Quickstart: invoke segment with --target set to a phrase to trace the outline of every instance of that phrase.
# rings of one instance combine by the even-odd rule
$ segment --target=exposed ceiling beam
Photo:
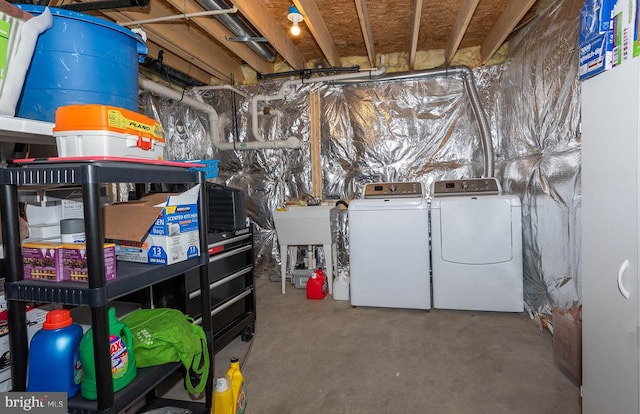
[[[411,40],[409,56],[409,71],[414,69],[416,53],[417,50],[418,36],[420,28],[420,21],[422,13],[423,0],[414,0],[414,4],[413,19],[411,33]]]
[[[481,46],[481,54],[482,64],[486,63],[500,47],[517,24],[537,0],[511,0],[505,10],[489,33]]]
[[[208,73],[200,69],[191,63],[176,55],[168,51],[163,49],[151,41],[147,41],[147,45],[149,50],[149,57],[157,58],[160,50],[163,50],[163,63],[168,66],[185,74],[192,78],[197,80],[205,84],[211,84],[211,75]]]
[[[296,6],[305,18],[306,24],[327,60],[332,67],[341,67],[341,59],[336,47],[316,4],[314,0],[293,0],[294,5]]]
[[[371,68],[376,67],[376,55],[375,46],[373,38],[372,31],[369,19],[368,11],[366,3],[366,0],[355,0],[355,3],[360,24]]]
[[[260,73],[269,73],[273,72],[274,68],[273,64],[267,62],[254,52],[250,48],[244,44],[226,40],[227,36],[233,36],[214,16],[208,17],[200,17],[192,18],[193,21],[206,32],[230,50],[256,71]],[[193,13],[205,10],[192,2],[186,2],[183,0],[164,0],[183,13]]]
[[[294,70],[300,70],[304,69],[304,57],[278,23],[270,14],[268,10],[260,3],[254,0],[230,0],[249,21],[267,40]]]
[[[451,63],[465,34],[472,17],[480,0],[463,0],[453,28],[449,36],[445,54],[445,61],[448,66]]]
[[[184,23],[167,23],[145,24],[144,29],[148,36],[164,50],[173,50],[175,54],[215,77],[227,82],[233,77],[234,81],[240,83],[244,82],[244,76],[240,63],[232,59],[225,50],[211,42],[209,38],[190,28]],[[118,12],[102,12],[113,21],[131,21],[162,17],[173,14],[172,10],[168,10],[158,2],[151,1],[146,13],[126,11]]]

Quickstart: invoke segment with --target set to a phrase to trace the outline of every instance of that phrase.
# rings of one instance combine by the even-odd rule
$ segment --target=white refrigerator
[[[638,258],[639,168],[640,158],[638,141],[640,137],[640,58],[636,58],[582,83],[582,230],[583,362],[583,414],[619,413],[639,413],[639,377],[638,316]]]

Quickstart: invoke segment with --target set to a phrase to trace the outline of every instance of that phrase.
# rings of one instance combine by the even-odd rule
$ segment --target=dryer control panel
[[[392,182],[388,183],[376,183],[366,184],[363,198],[367,199],[370,198],[404,198],[423,197],[424,193],[422,183],[418,182]]]
[[[459,179],[433,182],[433,196],[436,197],[448,196],[467,195],[498,195],[502,193],[501,187],[496,178],[472,178],[468,179]]]

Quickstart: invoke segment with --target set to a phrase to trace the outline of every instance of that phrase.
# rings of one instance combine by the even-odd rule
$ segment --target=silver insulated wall
[[[162,121],[168,140],[167,159],[219,158],[220,176],[217,181],[246,191],[248,215],[254,222],[256,231],[256,272],[261,277],[279,279],[279,251],[271,211],[290,198],[303,199],[311,195],[310,130],[310,93],[319,93],[321,113],[321,159],[323,174],[323,193],[325,198],[348,200],[359,197],[366,183],[380,181],[421,181],[427,188],[435,180],[482,176],[485,167],[479,126],[464,80],[460,75],[404,78],[370,82],[304,84],[293,87],[286,99],[268,101],[269,111],[260,111],[257,119],[266,141],[295,136],[302,141],[301,149],[265,149],[245,151],[217,150],[211,141],[207,115],[181,104],[146,92],[140,96],[145,113]],[[577,56],[578,11],[572,2],[554,1],[538,10],[540,15],[510,40],[514,52],[502,65],[478,68],[472,71],[489,128],[496,175],[506,193],[516,194],[522,199],[525,293],[526,306],[534,313],[548,313],[551,306],[567,307],[580,302],[580,189],[579,84],[577,78]],[[225,142],[253,142],[249,98],[254,95],[275,95],[281,86],[281,82],[269,82],[241,89],[248,98],[224,89],[194,93],[190,95],[211,105],[219,115],[219,138]],[[338,216],[340,230],[338,260],[340,266],[348,266],[348,226],[345,213]]]

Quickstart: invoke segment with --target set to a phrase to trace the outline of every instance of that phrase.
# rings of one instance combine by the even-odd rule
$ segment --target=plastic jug
[[[333,287],[333,296],[334,300],[349,300],[350,297],[349,294],[350,279],[343,270],[339,270],[337,278],[334,280]]]
[[[136,376],[137,372],[131,332],[125,324],[119,321],[116,315],[115,308],[108,308],[109,337],[109,345],[110,351],[112,376],[114,392],[119,391],[131,382]],[[83,337],[80,344],[80,357],[83,365],[84,375],[84,379],[81,384],[81,396],[90,400],[97,400],[96,377],[96,371],[95,367],[92,329],[89,329]]]
[[[229,384],[228,378],[222,377],[216,379],[215,386],[213,393],[213,406],[210,414],[234,414],[234,405],[232,388]]]
[[[233,414],[242,414],[245,412],[247,401],[246,386],[244,377],[240,369],[239,359],[236,357],[232,357],[230,361],[230,367],[227,372],[227,377],[230,382],[233,395],[234,407]]]
[[[323,299],[327,295],[328,291],[328,284],[326,276],[320,267],[319,267],[309,279],[308,279],[306,287],[306,293],[307,299]]]
[[[80,383],[82,379],[82,371],[78,351],[82,336],[82,329],[80,325],[73,323],[69,310],[53,310],[47,313],[42,329],[36,332],[31,341],[28,362],[28,379],[27,392],[67,392],[69,398],[73,397],[80,389]]]

